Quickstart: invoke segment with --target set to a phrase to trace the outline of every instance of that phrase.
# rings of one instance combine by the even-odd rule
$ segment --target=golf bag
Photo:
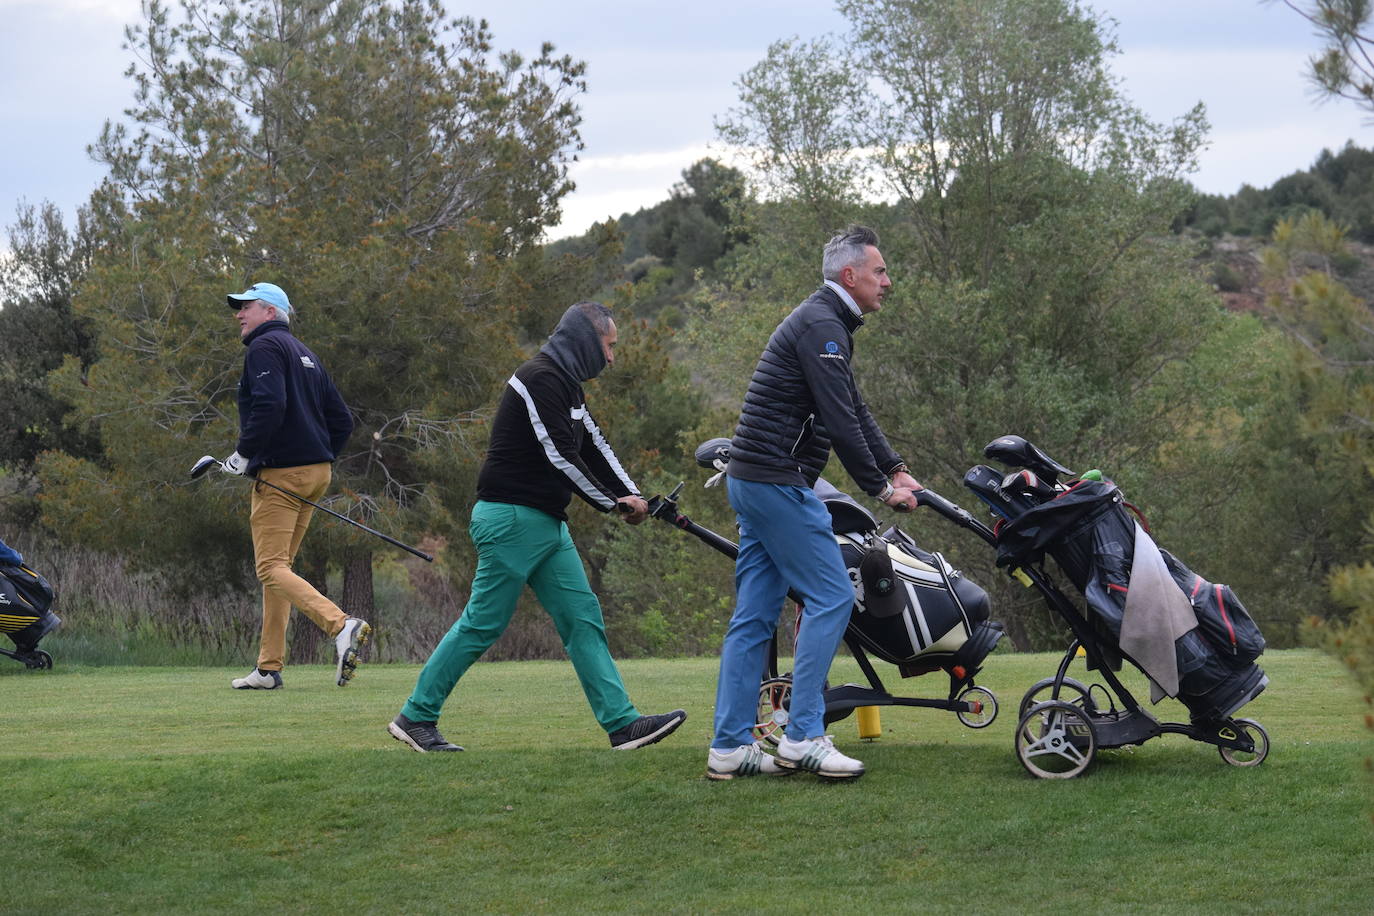
[[[45,578],[20,562],[0,562],[0,631],[6,634],[16,647],[14,653],[0,648],[0,654],[13,658],[32,668],[51,668],[51,656],[37,648],[39,641],[61,623],[60,618],[50,610],[55,594]]]
[[[814,489],[831,514],[832,526],[856,595],[847,630],[847,639],[896,667],[904,678],[943,669],[976,672],[1003,635],[1002,624],[989,620],[989,598],[982,588],[962,575],[939,554],[922,550],[911,537],[894,526],[878,535],[876,518],[862,506],[821,479]]]
[[[1023,469],[1004,476],[985,466],[976,466],[965,475],[965,484],[1001,517],[996,528],[999,567],[1020,568],[1038,564],[1048,553],[1082,595],[1089,609],[1088,620],[1097,635],[1103,659],[1116,671],[1125,655],[1119,648],[1135,553],[1138,525],[1119,489],[1110,481],[1083,478],[1060,485],[1055,479],[1060,466],[1052,464],[1040,472]],[[1174,650],[1179,678],[1178,698],[1189,710],[1194,723],[1226,719],[1259,694],[1267,684],[1267,678],[1255,662],[1266,645],[1254,620],[1228,586],[1208,582],[1166,551],[1158,550],[1170,577],[1191,604],[1194,625],[1175,640]]]

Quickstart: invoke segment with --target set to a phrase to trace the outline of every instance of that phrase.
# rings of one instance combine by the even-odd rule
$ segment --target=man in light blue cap
[[[284,290],[272,283],[257,283],[242,293],[227,295],[228,306],[235,310],[246,352],[238,393],[240,434],[235,452],[222,463],[226,472],[254,477],[308,500],[318,501],[326,491],[332,478],[332,465],[354,428],[350,412],[318,357],[290,333],[289,322],[294,310]],[[230,682],[235,689],[274,689],[282,686],[281,672],[285,658],[285,631],[292,604],[335,640],[337,652],[336,683],[345,687],[356,671],[359,650],[372,631],[366,621],[348,616],[291,568],[313,514],[313,507],[278,490],[255,483],[251,495],[250,520],[257,576],[263,584],[263,618],[259,659],[253,672]]]

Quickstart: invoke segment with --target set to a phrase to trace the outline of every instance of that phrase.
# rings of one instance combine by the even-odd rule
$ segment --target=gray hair
[[[852,224],[842,232],[831,238],[826,244],[823,251],[822,275],[825,280],[839,280],[841,271],[846,267],[856,267],[866,260],[866,250],[869,246],[878,247],[879,241],[877,233],[870,228],[856,224]]]
[[[604,336],[609,333],[613,320],[611,308],[599,302],[587,300],[573,304],[590,322],[598,335]]]

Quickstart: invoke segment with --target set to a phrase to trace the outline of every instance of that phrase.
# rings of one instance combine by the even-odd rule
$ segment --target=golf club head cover
[[[876,539],[867,549],[860,561],[859,572],[863,587],[864,604],[867,611],[876,617],[883,618],[894,616],[902,612],[906,605],[905,589],[900,587],[885,540]]]
[[[699,466],[704,468],[719,470],[724,469],[715,462],[728,462],[731,439],[719,437],[708,440],[697,447],[695,454],[695,459]]]

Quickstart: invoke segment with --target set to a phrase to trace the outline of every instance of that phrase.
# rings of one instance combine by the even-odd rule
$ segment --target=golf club
[[[252,478],[256,483],[261,483],[356,527],[429,562],[433,562],[433,556],[421,551],[310,500],[260,478]],[[206,455],[199,459],[192,467],[190,474],[192,480],[202,477],[212,467],[224,467],[222,461],[210,455]]]

